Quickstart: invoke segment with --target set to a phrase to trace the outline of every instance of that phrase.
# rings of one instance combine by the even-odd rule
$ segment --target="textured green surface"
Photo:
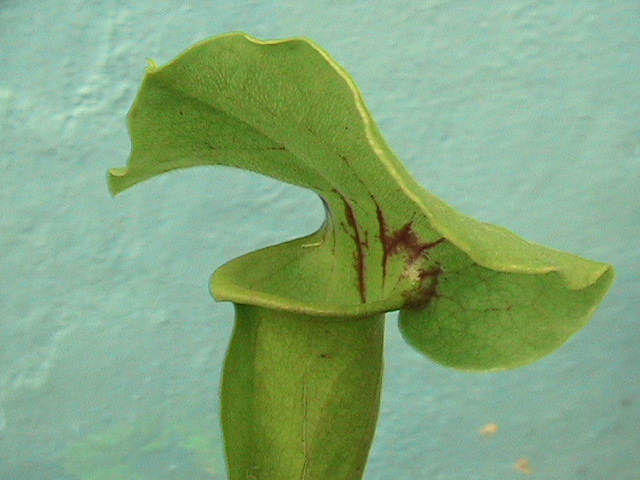
[[[114,193],[154,176],[178,168],[207,165],[227,165],[250,170],[314,190],[323,200],[328,215],[322,228],[310,236],[249,254],[222,267],[212,279],[215,298],[312,315],[359,316],[400,309],[400,328],[409,343],[441,363],[464,369],[504,369],[529,363],[554,350],[586,323],[612,283],[613,271],[610,266],[530,243],[499,227],[476,221],[459,213],[417,184],[385,143],[350,76],[318,46],[303,38],[265,43],[243,34],[230,34],[200,43],[163,68],[152,64],[129,117],[133,148],[128,168],[111,170],[110,185]]]
[[[222,420],[231,479],[259,479],[271,480],[316,479],[350,480],[361,478],[375,429],[378,414],[382,377],[382,361],[384,330],[383,314],[345,322],[237,304],[235,329],[225,364],[222,393]]]

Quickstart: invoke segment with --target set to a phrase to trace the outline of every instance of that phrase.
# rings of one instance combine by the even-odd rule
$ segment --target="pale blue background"
[[[328,49],[357,79],[390,144],[425,186],[469,214],[511,228],[527,238],[617,265],[618,281],[593,323],[561,350],[533,366],[502,374],[466,374],[446,369],[422,357],[403,344],[391,314],[388,321],[386,382],[380,423],[367,474],[367,480],[483,480],[527,477],[513,468],[519,457],[529,458],[537,480],[636,480],[640,478],[640,252],[640,3],[636,1],[364,1],[335,0],[126,2],[122,1],[0,0],[0,480],[77,480],[68,467],[91,438],[99,448],[85,459],[85,470],[119,462],[149,479],[225,479],[217,415],[220,371],[232,324],[231,305],[214,303],[208,293],[208,278],[219,265],[243,253],[313,231],[323,219],[319,201],[307,192],[253,175],[221,168],[180,172],[146,183],[113,200],[106,190],[106,169],[125,164],[130,146],[124,120],[146,68],[147,57],[164,63],[203,38],[239,29],[265,39],[307,35]],[[197,474],[194,441],[212,452],[211,475]],[[478,430],[491,421],[502,427],[495,438],[482,437]]]

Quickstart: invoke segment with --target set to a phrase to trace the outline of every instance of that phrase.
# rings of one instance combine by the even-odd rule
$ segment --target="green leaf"
[[[261,479],[354,480],[362,478],[379,411],[384,333],[384,314],[344,321],[327,317],[308,316],[246,305],[236,305],[236,323],[225,363],[221,394],[221,412],[230,479]]]
[[[128,167],[111,171],[110,188],[115,193],[164,172],[192,166],[225,165],[249,170],[315,191],[326,205],[326,221],[320,230],[306,237],[248,254],[220,268],[213,278],[213,295],[218,299],[313,315],[353,317],[400,309],[400,327],[408,343],[442,363],[464,369],[493,369],[514,367],[533,361],[555,349],[583,327],[612,284],[612,267],[531,243],[502,228],[479,222],[459,213],[419,185],[386,144],[350,75],[324,51],[308,39],[264,42],[238,32],[199,43],[165,67],[151,66],[128,118],[133,147]]]

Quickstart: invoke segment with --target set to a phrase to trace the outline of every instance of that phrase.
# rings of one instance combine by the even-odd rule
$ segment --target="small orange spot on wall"
[[[522,458],[518,459],[514,468],[526,474],[533,474],[534,472],[533,468],[531,466],[529,459],[525,458]]]
[[[481,435],[488,437],[492,437],[496,435],[499,431],[500,430],[500,426],[496,423],[490,423],[486,425],[480,430]]]

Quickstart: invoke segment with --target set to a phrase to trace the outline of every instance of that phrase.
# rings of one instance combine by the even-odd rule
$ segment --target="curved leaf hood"
[[[408,342],[441,363],[467,369],[507,368],[529,363],[558,347],[587,322],[613,282],[612,267],[532,243],[500,227],[479,222],[460,213],[419,185],[384,141],[351,76],[321,48],[305,38],[264,42],[237,32],[208,40],[195,46],[164,67],[151,66],[128,118],[133,150],[127,167],[110,171],[110,188],[114,194],[146,179],[179,168],[210,165],[225,165],[249,170],[316,191],[326,208],[326,221],[320,230],[306,237],[247,254],[221,267],[212,278],[212,290],[216,299],[316,315],[351,317],[400,309],[400,328]]]

